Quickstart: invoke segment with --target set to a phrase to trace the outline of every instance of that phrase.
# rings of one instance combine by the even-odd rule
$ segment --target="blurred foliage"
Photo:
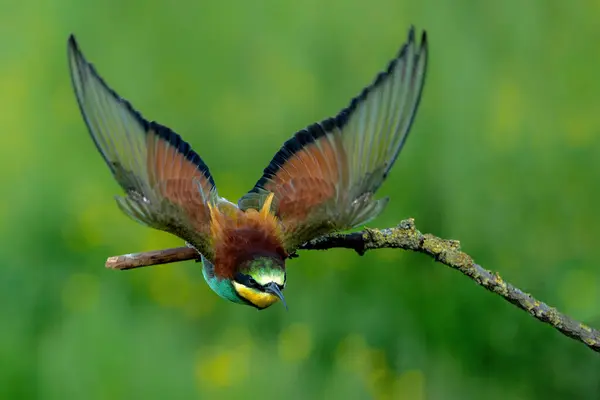
[[[84,52],[109,83],[147,117],[162,122],[183,135],[209,165],[222,194],[233,201],[250,189],[278,147],[298,129],[339,111],[389,62],[405,39],[409,24],[429,30],[431,58],[423,100],[410,139],[380,194],[393,197],[386,211],[371,225],[384,228],[412,215],[421,231],[461,240],[464,250],[514,284],[590,325],[600,326],[598,240],[600,236],[600,154],[599,5],[597,1],[516,0],[496,1],[263,1],[22,1],[3,0],[0,28],[0,123],[3,132],[0,159],[4,191],[0,199],[0,319],[0,397],[9,399],[228,398],[528,399],[547,398],[598,399],[600,388],[600,358],[581,344],[566,338],[449,269],[419,255],[389,249],[360,256],[341,250],[303,253],[289,264],[288,313],[279,304],[263,312],[221,301],[203,282],[199,264],[191,262],[120,273],[103,269],[106,256],[181,245],[177,238],[139,226],[121,214],[111,197],[120,192],[88,136],[71,89],[66,61],[66,38],[75,32]]]

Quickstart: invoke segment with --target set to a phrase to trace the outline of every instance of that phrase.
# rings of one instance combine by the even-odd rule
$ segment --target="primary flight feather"
[[[104,82],[92,64],[86,60],[73,36],[68,39],[68,57],[72,83],[81,112],[95,145],[126,194],[116,198],[118,206],[133,219],[150,227],[171,233],[183,239],[201,254],[204,276],[209,286],[220,296],[231,301],[264,309],[278,300],[285,302],[282,292],[286,284],[285,260],[303,243],[326,234],[359,226],[376,217],[388,202],[387,198],[375,199],[374,195],[387,176],[406,140],[419,105],[427,67],[428,51],[426,31],[422,33],[420,43],[415,40],[414,28],[410,28],[406,43],[385,70],[338,114],[297,132],[275,155],[254,187],[235,204],[219,196],[215,183],[207,166],[187,142],[166,126],[147,120]]]

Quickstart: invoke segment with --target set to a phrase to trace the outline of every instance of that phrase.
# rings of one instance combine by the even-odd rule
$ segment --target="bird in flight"
[[[387,176],[405,142],[418,108],[425,79],[428,56],[427,36],[424,30],[418,44],[411,26],[406,42],[385,70],[338,114],[302,129],[286,141],[270,162],[253,188],[235,203],[219,196],[215,182],[202,158],[177,133],[157,122],[148,120],[127,101],[110,88],[83,55],[73,35],[68,38],[68,59],[72,83],[81,113],[94,143],[125,194],[116,198],[117,204],[124,213],[144,225],[176,235],[198,251],[201,256],[203,275],[209,287],[224,299],[263,310],[279,300],[286,305],[282,292],[286,285],[286,259],[304,243],[320,236],[362,225],[374,218],[385,208],[389,198],[374,199],[374,195]]]

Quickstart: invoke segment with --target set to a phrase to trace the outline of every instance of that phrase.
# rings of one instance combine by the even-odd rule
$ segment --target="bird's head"
[[[282,301],[283,305],[287,308],[287,306],[282,292],[286,284],[286,274],[283,260],[274,257],[264,256],[256,256],[240,265],[233,279],[232,284],[237,295],[245,302],[259,309],[265,309],[274,303],[278,300]]]

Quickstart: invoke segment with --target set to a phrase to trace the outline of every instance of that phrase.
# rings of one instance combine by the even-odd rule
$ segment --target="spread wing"
[[[372,197],[387,176],[405,141],[418,108],[425,77],[428,56],[427,35],[424,31],[419,45],[415,40],[414,28],[411,28],[406,42],[396,58],[391,61],[386,71],[379,74],[371,85],[367,87],[343,110],[336,116],[314,124],[298,132],[285,143],[266,168],[262,177],[251,191],[240,199],[238,203],[241,209],[260,208],[268,192],[275,192],[274,212],[282,220],[285,250],[291,252],[308,240],[338,230],[348,229],[365,223],[378,215],[387,203],[387,198],[376,200]]]
[[[126,101],[110,88],[97,73],[93,65],[86,61],[72,35],[68,42],[68,57],[72,82],[79,106],[92,138],[115,178],[127,194],[123,197],[117,196],[117,203],[124,212],[135,220],[148,226],[174,234],[189,242],[208,259],[212,258],[212,250],[209,237],[210,227],[209,202],[215,203],[219,201],[213,179],[207,167],[202,160],[180,136],[168,128],[155,122],[149,122]]]

